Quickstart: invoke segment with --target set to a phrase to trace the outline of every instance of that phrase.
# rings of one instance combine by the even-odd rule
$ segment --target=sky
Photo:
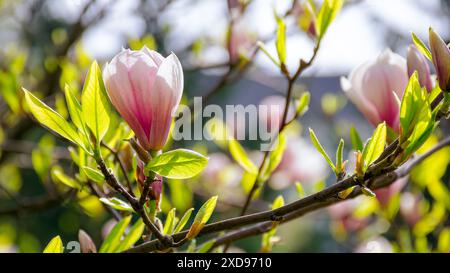
[[[422,39],[427,40],[428,27],[431,26],[444,37],[450,36],[450,16],[441,12],[439,0],[365,0],[350,4],[338,16],[327,32],[313,68],[306,73],[311,75],[322,76],[347,74],[351,69],[368,60],[374,58],[386,48],[385,36],[391,31],[408,35],[413,31]],[[171,31],[167,39],[168,49],[177,52],[196,39],[205,35],[209,36],[218,43],[224,40],[227,23],[225,0],[196,0],[177,0],[168,11],[161,15],[161,21],[170,25]],[[103,21],[84,34],[83,43],[88,52],[96,59],[109,59],[125,45],[128,38],[134,38],[143,34],[145,25],[143,20],[134,15],[139,0],[101,0],[99,5],[110,5],[111,10]],[[244,21],[249,30],[265,37],[273,33],[276,26],[273,16],[273,9],[282,14],[290,5],[291,0],[254,0]],[[298,31],[293,31],[287,42],[288,67],[292,68],[298,64],[299,58],[307,58],[312,54],[313,43],[307,36]],[[54,0],[53,10],[68,20],[75,19],[78,11],[86,0],[68,0],[60,1]],[[224,61],[226,53],[221,46],[208,48],[204,53],[211,63]],[[279,74],[278,70],[265,55],[259,53],[255,63],[269,73]],[[405,57],[407,44],[400,44],[396,52]],[[267,48],[276,56],[274,41],[267,43]]]

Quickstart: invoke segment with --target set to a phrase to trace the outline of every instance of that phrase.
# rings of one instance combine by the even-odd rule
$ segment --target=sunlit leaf
[[[117,210],[125,211],[134,212],[133,208],[127,203],[115,197],[107,198],[101,197],[103,198],[99,198],[100,201],[105,204]]]
[[[82,93],[82,111],[83,117],[88,127],[96,139],[98,145],[105,135],[108,129],[110,121],[109,112],[109,104],[100,68],[95,60],[91,66],[84,85]]]
[[[212,214],[215,208],[217,201],[218,196],[213,196],[203,204],[199,211],[197,213],[187,235],[186,234],[186,238],[191,239],[196,237],[203,227],[208,221]]]
[[[234,159],[242,168],[248,172],[253,173],[257,173],[258,169],[253,162],[252,162],[242,146],[240,145],[238,141],[234,139],[230,139],[229,142],[229,150],[231,154]]]
[[[31,112],[38,122],[70,141],[83,147],[85,147],[79,135],[70,123],[66,121],[63,117],[40,100],[27,90],[23,89],[26,102]]]
[[[177,149],[159,155],[153,158],[145,167],[145,171],[152,171],[164,177],[175,179],[185,179],[190,178],[200,173],[204,168],[208,162],[208,158],[196,152],[190,150],[184,149]]]
[[[386,136],[387,132],[386,128],[386,124],[384,122],[380,124],[379,124],[375,130],[372,136],[365,146],[363,151],[362,158],[364,162],[364,171],[367,170],[368,166],[374,162],[381,155],[384,150],[386,143]]]
[[[176,224],[176,217],[175,212],[176,214],[176,209],[174,208],[172,208],[167,215],[167,216],[163,229],[163,233],[166,234],[172,234]]]
[[[143,222],[141,218],[136,221],[136,222],[129,231],[125,237],[120,243],[118,247],[115,250],[115,252],[120,252],[128,249],[131,247],[140,239],[145,228],[145,224]]]
[[[104,182],[105,178],[103,174],[99,171],[91,168],[87,166],[83,166],[82,169],[88,178],[95,182],[99,184],[101,184]]]
[[[325,151],[323,147],[320,143],[314,132],[311,128],[309,128],[310,136],[312,142],[314,146],[321,154],[332,169],[334,171],[337,169],[331,159]]]
[[[432,59],[432,55],[430,51],[426,45],[424,43],[416,34],[412,32],[411,35],[412,35],[412,39],[414,43],[421,53],[425,56],[431,61]]]
[[[61,183],[65,184],[65,185],[75,189],[80,189],[81,187],[81,185],[75,180],[71,177],[66,175],[60,166],[56,166],[52,168],[51,173],[52,179],[55,181],[61,182]]]
[[[352,146],[353,149],[357,151],[362,151],[363,149],[363,144],[360,137],[358,133],[354,127],[353,125],[350,129],[350,138]]]
[[[131,218],[131,214],[130,216],[125,217],[119,222],[115,225],[106,238],[100,248],[99,253],[113,253],[119,245],[120,244],[120,240],[124,233],[126,228],[130,222]]]
[[[285,64],[286,60],[286,26],[284,22],[281,18],[277,18],[277,25],[278,25],[277,29],[276,40],[276,47],[278,56],[281,64]]]
[[[177,233],[183,230],[184,226],[186,225],[189,220],[192,213],[194,209],[192,208],[191,208],[187,210],[180,220],[176,226],[174,230],[174,233]]]
[[[43,251],[43,253],[63,253],[64,247],[61,239],[60,236],[57,236],[53,238],[52,239],[48,244]]]

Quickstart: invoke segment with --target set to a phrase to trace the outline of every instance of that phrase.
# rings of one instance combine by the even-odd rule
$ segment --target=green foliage
[[[282,65],[286,63],[286,26],[284,22],[281,18],[277,18],[277,26],[276,43],[276,47],[279,60]]]
[[[184,149],[177,149],[159,155],[155,157],[144,167],[147,172],[151,171],[156,173],[164,177],[175,179],[185,179],[193,177],[200,173],[204,168],[208,162],[208,158],[196,152],[190,150]]]
[[[213,244],[217,241],[214,239],[210,239],[212,240],[209,240],[202,244],[196,252],[197,253],[206,253],[211,250],[211,248],[215,245]]]
[[[383,121],[383,123],[379,124],[375,130],[372,136],[368,141],[363,150],[362,157],[364,163],[363,168],[364,173],[370,165],[381,155],[384,150],[386,143],[386,136],[387,132],[386,125]]]
[[[131,220],[131,216],[126,216],[128,217],[125,217],[115,225],[106,238],[102,244],[99,250],[99,253],[112,253],[116,252],[117,249],[120,244],[120,240],[124,233],[127,227]]]
[[[62,116],[37,98],[32,93],[25,89],[23,89],[26,102],[31,112],[38,122],[45,126],[56,133],[68,140],[86,149],[82,140],[80,136],[71,124],[65,120]]]
[[[124,211],[134,212],[133,208],[127,203],[115,197],[107,198],[103,198],[103,197],[98,199],[105,204],[117,210]]]
[[[432,112],[431,109],[425,88],[421,88],[418,78],[417,71],[410,78],[403,97],[400,110],[400,123],[401,127],[400,136],[400,141],[402,146],[405,150],[405,154],[409,155],[418,149],[423,144],[433,131],[435,124],[435,113]]]
[[[255,165],[249,158],[243,147],[240,145],[238,141],[233,138],[229,140],[229,149],[230,153],[237,163],[245,170],[250,173],[254,173],[255,175],[258,171],[258,169]]]
[[[91,131],[97,142],[97,149],[99,149],[101,141],[105,135],[108,129],[110,121],[109,112],[110,112],[108,98],[102,77],[101,70],[97,63],[95,60],[92,64],[85,81],[82,93],[82,114],[87,126]]]
[[[87,166],[83,166],[82,169],[88,178],[97,183],[101,185],[104,181],[105,179],[104,175],[99,171],[94,169]]]
[[[324,158],[334,172],[336,172],[336,168],[330,157],[328,155],[321,144],[320,143],[317,137],[314,132],[311,128],[309,128],[310,136],[312,142],[314,146]]]
[[[321,39],[334,19],[337,14],[338,14],[342,7],[344,2],[343,0],[325,0],[322,5],[318,13],[316,23],[316,31],[319,38],[320,39]]]
[[[163,229],[163,233],[166,234],[172,234],[175,228],[176,222],[177,221],[176,214],[176,209],[174,208],[172,208],[167,215],[167,216]]]
[[[273,246],[275,240],[274,239],[275,234],[276,234],[278,223],[273,223],[272,229],[269,231],[263,234],[262,238],[262,242],[261,251],[264,252],[270,252]],[[271,208],[273,210],[281,207],[285,204],[284,199],[280,194],[273,202]]]
[[[124,238],[115,250],[115,252],[119,252],[124,251],[128,249],[134,245],[141,237],[143,233],[145,228],[145,224],[143,223],[142,219],[138,219]]]
[[[199,211],[197,213],[187,235],[186,234],[186,238],[191,239],[195,238],[201,230],[206,223],[207,223],[213,212],[215,208],[217,201],[218,196],[213,196],[203,204]]]
[[[43,253],[63,253],[64,249],[62,241],[60,237],[61,236],[55,236],[48,244],[43,251]]]
[[[353,125],[350,129],[350,138],[352,146],[352,148],[356,151],[362,151],[363,149],[363,144],[360,137],[358,133],[354,127]]]
[[[413,32],[410,34],[412,35],[412,39],[414,43],[421,53],[425,56],[431,61],[432,59],[432,55],[430,51],[423,41]]]
[[[74,179],[71,177],[65,174],[63,170],[60,166],[54,166],[51,171],[51,175],[53,180],[61,183],[71,188],[77,189],[81,189],[81,185]]]
[[[286,138],[284,134],[280,133],[277,138],[276,145],[273,150],[270,153],[268,164],[265,165],[263,169],[263,174],[264,179],[262,180],[266,180],[271,174],[278,166],[282,160],[283,154],[286,148]]]
[[[177,233],[183,230],[183,229],[189,220],[192,213],[194,209],[193,208],[189,208],[191,209],[188,209],[177,224],[174,230],[174,233]]]
[[[308,111],[310,102],[310,96],[311,96],[309,92],[304,92],[300,98],[296,110],[296,114],[299,116],[301,116]]]
[[[336,172],[339,173],[343,172],[343,157],[344,141],[345,140],[341,139],[338,146],[336,153]]]

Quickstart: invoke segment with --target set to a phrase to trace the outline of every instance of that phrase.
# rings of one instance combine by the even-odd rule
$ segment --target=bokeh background
[[[75,167],[65,142],[50,134],[26,115],[21,105],[21,85],[38,93],[46,102],[67,115],[63,94],[64,83],[80,91],[88,67],[94,58],[102,64],[108,61],[123,48],[139,49],[145,45],[166,55],[173,51],[179,57],[185,72],[185,103],[194,96],[204,96],[214,89],[227,73],[230,56],[227,44],[230,22],[230,13],[227,0],[119,0],[115,1],[51,0],[30,0],[22,1],[0,0],[0,224],[0,252],[40,252],[47,242],[56,235],[61,235],[64,242],[77,240],[78,230],[82,229],[90,234],[98,246],[113,221],[96,197],[69,191],[51,175],[53,167],[60,166],[69,175],[75,174]],[[310,144],[306,128],[313,127],[327,151],[333,152],[341,137],[349,143],[349,130],[353,125],[365,140],[374,129],[346,98],[339,85],[339,79],[361,63],[374,58],[387,48],[405,57],[412,31],[426,41],[430,25],[448,42],[450,38],[450,0],[347,0],[342,11],[328,30],[313,66],[305,72],[296,86],[297,91],[309,90],[312,95],[310,110],[293,128],[286,153],[280,166],[250,211],[267,209],[275,197],[282,194],[287,202],[299,199],[294,182],[300,182],[306,194],[314,192],[333,182],[325,162]],[[411,177],[377,193],[377,198],[361,197],[315,213],[281,226],[273,247],[274,252],[343,252],[366,251],[407,252],[450,251],[450,203],[448,166],[450,159],[448,148],[437,153],[415,169]],[[241,181],[242,171],[226,152],[213,142],[186,141],[172,145],[189,147],[208,152],[210,163],[202,176],[186,182],[166,181],[161,215],[174,205],[180,213],[191,207],[199,207],[210,195],[219,194],[219,206],[213,218],[220,219],[236,215],[246,193]],[[285,91],[286,82],[272,62],[259,51],[250,64],[208,98],[207,103],[225,104],[273,104]],[[275,55],[274,35],[276,23],[273,13],[283,14],[293,6],[290,0],[253,0],[232,32],[236,40],[248,46],[241,54],[249,53],[256,40],[264,41],[268,50]],[[314,43],[300,27],[295,14],[287,18],[288,30],[287,50],[288,68],[294,69],[300,58],[310,58]],[[261,251],[261,236],[237,242],[235,251]],[[440,136],[450,133],[445,121],[425,146],[430,147]],[[244,143],[256,163],[262,159],[255,143]],[[352,153],[348,144],[345,151],[351,159]]]

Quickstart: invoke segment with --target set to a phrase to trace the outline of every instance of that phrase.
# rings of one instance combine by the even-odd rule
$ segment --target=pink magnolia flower
[[[229,48],[230,62],[234,64],[238,62],[241,58],[241,56],[248,56],[251,50],[255,45],[257,41],[257,38],[254,33],[251,32],[243,21],[240,20],[234,24],[230,34]]]
[[[104,68],[103,76],[110,99],[112,103],[134,132],[141,145],[147,150],[159,150],[163,148],[167,140],[173,115],[178,107],[183,91],[183,73],[181,65],[175,54],[170,54],[166,59],[155,51],[150,50],[145,47],[138,51],[124,50],[115,56]]]
[[[404,58],[394,53],[387,49],[375,59],[365,63],[353,70],[348,78],[341,78],[341,87],[348,97],[372,124],[376,125],[384,121],[397,132],[399,128],[399,101],[402,97],[408,81],[406,62]]]
[[[433,63],[435,67],[438,80],[440,88],[445,91],[450,91],[450,51],[448,47],[438,34],[434,32],[434,31],[431,27],[429,30],[429,42],[431,50]]]
[[[416,71],[418,72],[420,85],[426,88],[428,92],[431,92],[433,87],[430,71],[427,61],[415,45],[411,44],[408,48],[407,53],[407,63],[408,75],[410,76]]]

